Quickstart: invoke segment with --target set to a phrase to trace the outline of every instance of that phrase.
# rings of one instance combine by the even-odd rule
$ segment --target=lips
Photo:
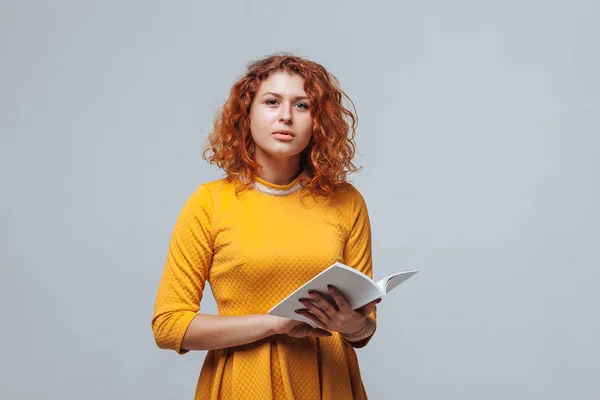
[[[288,130],[281,130],[273,132],[273,135],[284,135],[292,137],[296,136],[294,134],[294,133]]]

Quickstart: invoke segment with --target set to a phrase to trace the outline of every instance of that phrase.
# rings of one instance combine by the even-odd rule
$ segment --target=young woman
[[[195,399],[367,399],[354,349],[366,346],[375,331],[377,300],[353,311],[334,287],[330,287],[329,300],[319,292],[299,303],[297,312],[316,322],[319,328],[294,320],[268,315],[269,309],[337,260],[372,277],[371,237],[369,217],[363,196],[346,180],[347,173],[357,171],[354,165],[356,116],[341,103],[344,95],[336,79],[317,63],[290,55],[275,55],[251,64],[243,77],[235,83],[211,134],[208,160],[226,171],[227,178],[201,184],[185,203],[175,225],[157,295],[152,326],[157,346],[183,354],[191,350],[208,350],[196,390]],[[210,284],[219,311],[217,316],[198,312],[207,280]]]

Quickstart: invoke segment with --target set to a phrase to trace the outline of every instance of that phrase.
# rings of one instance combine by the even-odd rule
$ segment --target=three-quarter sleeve
[[[188,352],[180,347],[185,334],[192,320],[198,313],[213,253],[212,221],[213,209],[213,199],[208,189],[201,185],[188,199],[184,205],[177,219],[172,233],[165,265],[159,284],[157,293],[152,321],[152,329],[157,346],[163,349],[172,349],[181,355]]]
[[[371,229],[369,215],[366,203],[362,195],[354,188],[354,195],[351,203],[349,235],[344,248],[344,260],[345,264],[356,269],[372,278],[373,274],[372,261],[372,248]],[[367,345],[373,336],[373,334],[359,342],[352,342],[345,339],[342,334],[342,339],[348,344],[356,348],[361,348]],[[373,311],[370,315],[374,323],[375,330],[376,328],[376,311]]]

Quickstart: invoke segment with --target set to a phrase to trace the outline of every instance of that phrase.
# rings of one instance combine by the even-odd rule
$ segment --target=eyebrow
[[[282,98],[284,97],[280,94],[275,92],[266,92],[260,97],[266,97],[264,96],[270,95],[277,98]],[[310,99],[306,96],[296,96],[292,98],[295,100],[308,100]]]

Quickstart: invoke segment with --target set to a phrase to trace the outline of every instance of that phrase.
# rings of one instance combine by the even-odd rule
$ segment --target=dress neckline
[[[267,181],[259,177],[256,177],[252,185],[254,189],[262,193],[275,196],[286,196],[296,192],[302,188],[300,181],[306,175],[302,171],[293,181],[288,184],[284,185],[275,184]]]

